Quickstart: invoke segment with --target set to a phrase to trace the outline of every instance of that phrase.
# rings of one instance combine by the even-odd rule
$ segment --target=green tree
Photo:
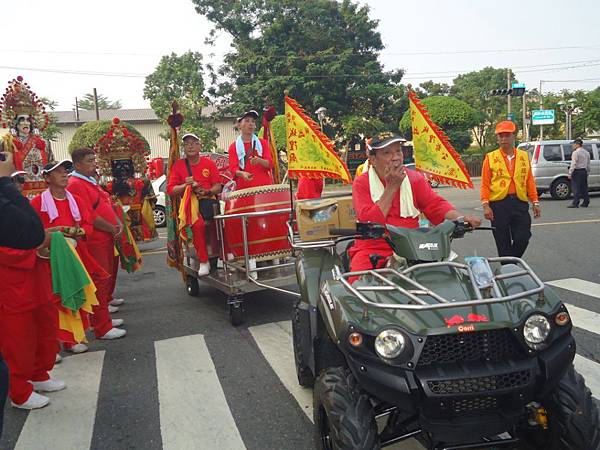
[[[49,121],[47,127],[40,133],[43,138],[49,141],[56,141],[62,133],[59,128],[56,124],[56,116],[54,112],[57,106],[57,102],[44,97],[39,98],[46,108],[48,115]]]
[[[216,140],[218,133],[213,120],[202,115],[203,108],[208,104],[208,100],[204,93],[205,87],[203,77],[204,71],[202,62],[203,58],[200,53],[188,51],[180,56],[174,53],[162,57],[154,72],[145,79],[144,98],[149,100],[152,108],[160,119],[165,123],[172,109],[171,104],[175,100],[179,103],[180,111],[185,118],[182,128],[182,133],[189,132],[197,134],[201,138],[204,150],[212,150],[216,148]],[[168,138],[168,134],[163,137]]]
[[[326,107],[328,119],[324,128],[325,133],[342,141],[357,131],[358,122],[351,117],[366,118],[368,128],[372,128],[371,120],[376,119],[386,128],[396,129],[398,121],[406,107],[400,83],[402,71],[385,71],[377,58],[383,46],[377,27],[378,23],[369,17],[369,8],[348,0],[309,0],[300,2],[296,0],[193,0],[197,11],[207,17],[217,28],[232,36],[233,51],[225,56],[223,65],[216,74],[220,81],[209,93],[223,99],[224,104],[238,112],[251,108],[257,109],[267,102],[273,103],[279,112],[283,110],[284,91],[297,100],[311,116],[320,107]]]
[[[69,153],[78,148],[83,147],[88,147],[92,148],[109,130],[112,124],[112,121],[94,121],[92,122],[88,122],[78,128],[69,144],[68,149]],[[135,127],[128,123],[121,121],[120,124],[125,126],[130,131],[142,139],[149,148],[149,145],[147,141],[139,132]]]
[[[450,92],[450,86],[445,83],[436,83],[431,80],[419,84],[419,87],[415,89],[418,94],[422,98],[430,96],[447,96]]]
[[[489,92],[494,89],[504,88],[506,86],[507,70],[499,68],[487,67],[481,70],[462,74],[453,80],[453,85],[450,90],[450,95],[464,101],[476,111],[477,121],[472,130],[476,141],[481,150],[487,150],[496,144],[494,129],[496,123],[500,120],[505,120],[507,113],[507,97],[497,97],[489,96]],[[513,112],[518,120],[521,116],[521,110],[520,101],[513,100]],[[511,79],[515,80],[514,75],[511,71]]]
[[[98,103],[98,107],[100,110],[113,109],[121,109],[122,106],[120,100],[112,101],[105,96],[101,94],[97,94]],[[94,97],[93,93],[89,93],[82,96],[84,98],[78,99],[77,106],[79,109],[88,110],[95,110],[95,106]]]
[[[586,94],[585,97],[580,105],[581,113],[574,117],[573,121],[576,126],[581,128],[577,128],[578,134],[573,133],[573,136],[582,136],[592,134],[590,133],[600,131],[600,87],[598,87]]]
[[[433,122],[441,128],[445,132],[455,149],[459,152],[466,150],[471,145],[472,139],[470,130],[477,124],[478,118],[477,112],[465,102],[452,97],[440,96],[434,96],[423,99],[422,103],[427,110]],[[412,139],[410,111],[406,111],[399,124],[400,129],[408,138]]]

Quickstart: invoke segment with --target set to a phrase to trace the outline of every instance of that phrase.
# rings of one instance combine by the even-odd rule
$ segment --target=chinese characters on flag
[[[452,146],[444,133],[430,118],[425,108],[413,92],[409,90],[409,97],[412,128],[415,165],[418,170],[430,174],[432,178],[442,183],[464,189],[474,187],[467,170],[459,156]]]
[[[288,177],[293,178],[308,178],[319,179],[324,178],[339,179],[346,183],[351,183],[351,177],[346,164],[335,154],[333,143],[321,131],[318,126],[304,111],[296,101],[286,96],[285,101],[286,133],[286,143],[288,155]]]

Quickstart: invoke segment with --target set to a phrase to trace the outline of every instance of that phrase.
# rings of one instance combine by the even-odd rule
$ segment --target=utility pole
[[[79,110],[78,99],[79,98],[75,97],[75,111],[76,121],[79,122]]]
[[[510,90],[511,88],[511,73],[509,68],[507,68],[507,89]],[[507,96],[507,112],[509,116],[511,113],[511,97],[510,92]]]
[[[542,85],[543,81],[541,79],[540,81],[539,95],[540,97],[540,110],[544,109],[543,108],[543,102]],[[543,125],[540,125],[540,141],[543,140]]]
[[[97,92],[96,88],[93,88],[94,103],[95,107],[96,120],[98,121],[100,120],[99,111],[98,101]]]
[[[526,104],[526,93],[524,93],[522,99],[522,105],[523,135],[523,139],[525,142],[529,141],[529,128],[527,123]]]

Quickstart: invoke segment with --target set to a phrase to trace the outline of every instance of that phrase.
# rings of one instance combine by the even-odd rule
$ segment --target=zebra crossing
[[[195,334],[155,341],[154,346],[160,425],[161,448],[169,450],[192,449],[247,449],[244,439],[228,403],[228,393],[224,389],[203,334]],[[50,407],[28,413],[13,448],[20,450],[52,449],[83,450],[91,448],[106,351],[96,351],[67,357],[53,371],[54,376],[69,380],[69,388],[65,391],[49,394],[52,400]],[[308,420],[312,422],[312,390],[300,387],[297,382],[292,347],[291,321],[281,321],[249,327],[248,331],[258,350],[285,389],[289,393]],[[571,304],[567,304],[574,326],[598,337],[593,346],[600,349],[600,314]],[[600,400],[600,364],[578,353],[574,363],[578,371],[583,374],[594,397]],[[600,284],[574,278],[550,281],[546,284],[600,300]],[[397,450],[418,450],[423,449],[415,440],[394,445]],[[122,448],[137,448],[129,442]],[[593,355],[600,357],[600,351]],[[306,433],[312,432],[306,426]]]

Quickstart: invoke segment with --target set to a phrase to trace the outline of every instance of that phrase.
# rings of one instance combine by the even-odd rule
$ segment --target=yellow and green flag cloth
[[[335,152],[333,143],[329,139],[320,129],[318,125],[306,114],[301,106],[294,99],[285,96],[286,144],[288,155],[288,178],[310,178],[317,179],[328,178],[341,180],[345,183],[351,183],[352,179],[346,165]]]
[[[192,227],[198,220],[200,215],[199,205],[199,201],[192,189],[191,185],[187,185],[185,189],[179,206],[178,217],[178,226],[179,238],[183,241],[191,242],[193,238]]]
[[[430,118],[425,108],[413,91],[409,91],[409,100],[413,139],[413,151],[416,169],[430,174],[431,178],[441,183],[464,189],[474,187],[467,169],[445,134]]]

